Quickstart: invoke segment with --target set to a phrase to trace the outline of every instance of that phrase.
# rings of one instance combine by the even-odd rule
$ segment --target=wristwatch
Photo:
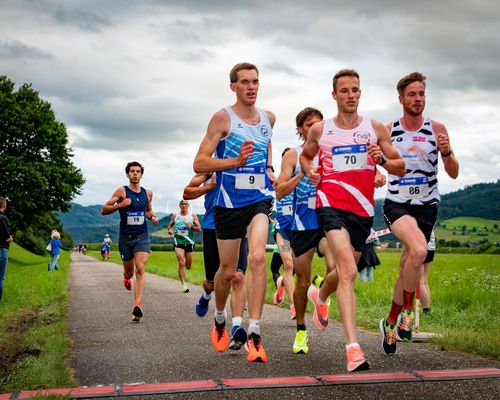
[[[266,169],[271,169],[271,170],[274,174],[275,171],[272,165],[268,165],[267,164]]]
[[[387,162],[387,160],[383,154],[381,154],[380,158],[380,162],[378,162],[378,165],[382,166],[383,165]]]

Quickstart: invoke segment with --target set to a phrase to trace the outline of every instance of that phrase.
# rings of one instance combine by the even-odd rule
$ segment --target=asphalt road
[[[143,302],[144,317],[140,323],[132,323],[133,293],[124,289],[122,282],[122,266],[110,263],[106,263],[75,253],[72,257],[70,277],[70,298],[69,333],[73,340],[71,366],[80,385],[89,386],[115,384],[195,381],[207,379],[248,378],[311,376],[346,373],[342,326],[333,322],[324,332],[317,332],[309,315],[306,320],[309,332],[309,355],[294,355],[291,349],[295,334],[295,321],[290,321],[288,309],[265,304],[261,327],[261,336],[270,361],[266,364],[247,363],[244,349],[237,352],[216,353],[211,346],[210,338],[213,310],[213,303],[206,317],[200,319],[194,312],[195,303],[202,292],[201,287],[190,285],[190,294],[180,293],[180,282],[150,274],[146,274],[146,287]],[[419,399],[496,399],[500,398],[500,378],[439,382],[396,383],[344,385],[313,387],[237,390],[161,395],[162,398],[204,399],[209,398],[224,399],[273,398],[330,399],[337,396],[364,399],[392,398]],[[500,367],[498,361],[456,352],[442,351],[429,344],[419,343],[399,343],[397,356],[387,357],[380,348],[380,335],[360,330],[358,338],[371,364],[371,372],[410,372],[418,370],[431,370]]]

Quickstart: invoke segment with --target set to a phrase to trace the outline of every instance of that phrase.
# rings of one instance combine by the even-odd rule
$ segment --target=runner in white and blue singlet
[[[393,234],[403,242],[399,272],[394,288],[391,308],[387,317],[382,319],[379,326],[383,336],[382,345],[385,353],[391,355],[396,353],[396,338],[411,342],[414,317],[414,301],[415,293],[424,260],[427,254],[427,245],[437,217],[439,198],[437,179],[439,152],[447,174],[454,179],[458,176],[459,166],[450,145],[448,133],[444,125],[423,116],[425,104],[426,77],[417,71],[400,79],[397,85],[399,101],[403,108],[403,117],[386,126],[391,132],[391,140],[405,161],[406,167],[405,175],[401,177],[390,175],[387,195],[383,208],[386,221]]]
[[[252,362],[267,362],[267,355],[262,345],[260,334],[260,321],[266,288],[265,257],[265,248],[269,223],[269,216],[274,198],[271,149],[272,128],[276,119],[272,112],[259,109],[255,106],[259,85],[258,69],[254,64],[240,63],[233,67],[230,73],[230,88],[236,95],[236,103],[215,113],[210,121],[205,135],[194,161],[194,170],[198,173],[217,173],[215,221],[221,266],[215,280],[215,302],[216,308],[212,333],[212,345],[219,352],[225,351],[229,346],[230,338],[225,328],[226,318],[225,307],[232,278],[236,271],[239,255],[240,242],[246,235],[248,230],[252,293],[247,293],[250,320],[248,340],[246,346],[248,350],[247,361]],[[217,157],[212,157],[215,151]]]

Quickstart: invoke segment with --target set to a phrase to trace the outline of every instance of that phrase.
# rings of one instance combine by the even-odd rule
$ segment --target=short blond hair
[[[60,235],[58,231],[54,230],[56,231],[53,231],[51,237],[56,239],[60,239]]]
[[[400,79],[397,85],[397,90],[399,95],[402,96],[404,92],[404,89],[409,85],[414,82],[421,82],[424,86],[425,88],[426,84],[426,76],[421,73],[417,71],[409,74],[404,77]]]
[[[333,90],[335,93],[336,89],[336,85],[339,79],[346,76],[350,77],[354,77],[358,79],[358,81],[360,80],[359,75],[357,71],[353,69],[342,69],[335,74],[332,81],[333,86]]]
[[[257,67],[253,64],[244,62],[245,63],[241,63],[237,64],[231,69],[230,74],[230,82],[235,84],[238,80],[238,72],[242,70],[255,70],[257,73],[257,77],[259,74],[259,72]]]

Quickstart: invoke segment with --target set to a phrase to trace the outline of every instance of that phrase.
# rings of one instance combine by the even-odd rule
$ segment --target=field
[[[445,349],[460,350],[500,359],[500,312],[498,308],[500,301],[500,255],[437,254],[429,275],[429,284],[432,294],[432,315],[421,317],[421,331],[442,333],[444,337],[434,342]],[[399,251],[383,250],[378,253],[382,264],[376,268],[374,282],[366,284],[357,281],[355,288],[357,299],[357,320],[358,326],[377,332],[380,319],[388,313],[391,302],[393,284],[396,278]],[[173,252],[152,252],[147,265],[147,271],[152,273],[177,279],[177,263]],[[188,273],[188,283],[201,284],[204,278],[201,252],[195,252],[193,267]],[[313,273],[324,274],[324,265],[322,259],[314,258]],[[266,302],[271,304],[274,285],[268,272],[268,289],[266,295]],[[333,300],[331,314],[334,319],[339,319],[339,311]],[[112,251],[112,262],[120,263],[118,252]],[[88,253],[99,258],[97,252]],[[268,266],[272,254],[268,253]]]
[[[462,243],[469,242],[481,242],[485,240],[489,241],[491,243],[500,243],[500,221],[496,220],[488,220],[483,218],[471,217],[456,217],[445,221],[441,221],[435,230],[436,237],[438,241],[441,240],[449,241],[456,240]]]

